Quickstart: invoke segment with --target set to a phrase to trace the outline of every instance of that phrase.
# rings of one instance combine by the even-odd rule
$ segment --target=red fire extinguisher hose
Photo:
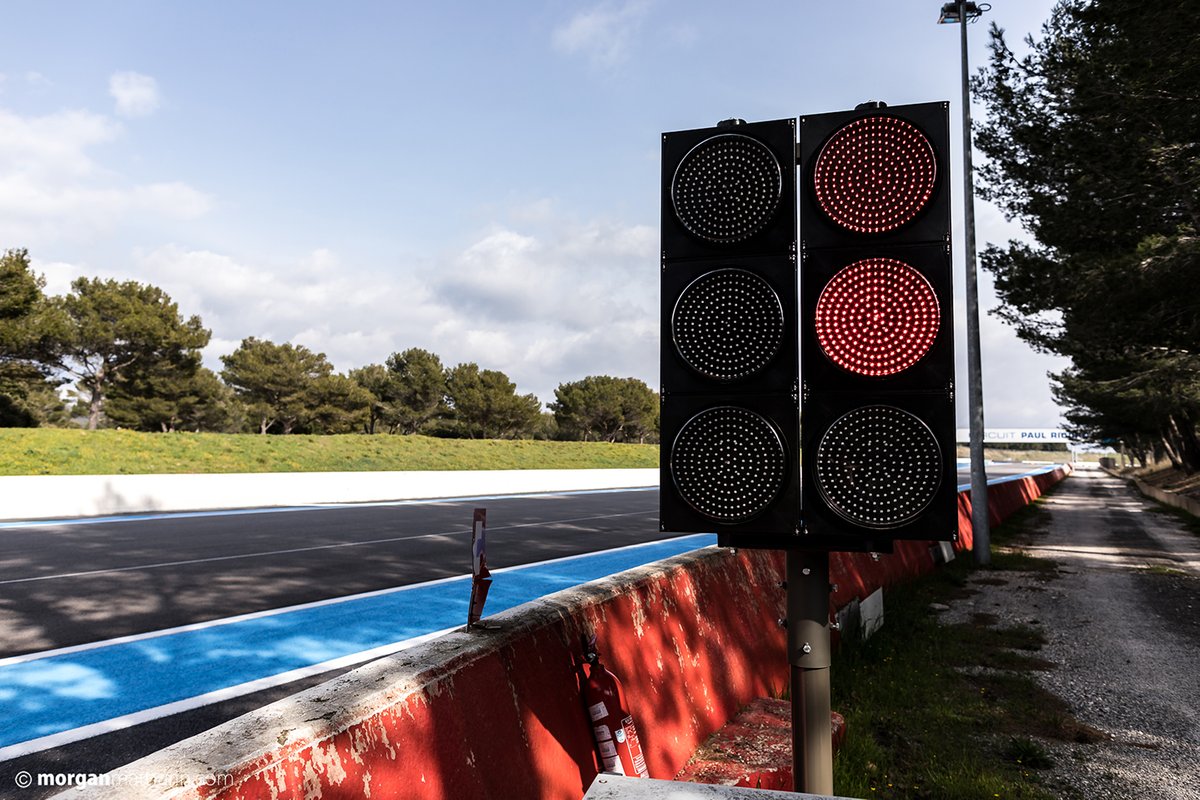
[[[586,675],[583,685],[584,700],[593,729],[594,737],[602,772],[645,778],[649,777],[635,722],[628,708],[620,682],[617,677],[600,663],[595,636],[583,636],[584,659],[587,665]]]

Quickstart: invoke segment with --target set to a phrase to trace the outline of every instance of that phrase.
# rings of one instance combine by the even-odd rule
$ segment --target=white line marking
[[[644,487],[624,487],[604,489],[571,490],[439,498],[415,498],[398,500],[318,504],[291,506],[242,508],[193,511],[133,512],[126,514],[111,514],[103,516],[50,519],[0,521],[0,531],[25,528],[62,527],[108,523],[119,523],[196,518],[364,508],[449,504],[490,500],[527,499],[540,499],[564,496],[657,491],[659,487],[655,485]]]

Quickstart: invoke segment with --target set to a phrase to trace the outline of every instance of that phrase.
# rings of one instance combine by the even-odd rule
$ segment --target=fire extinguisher
[[[634,777],[648,778],[649,776],[636,727],[632,716],[628,710],[619,680],[599,662],[595,635],[583,638],[584,658],[588,666],[583,684],[584,701],[590,718],[603,772]]]

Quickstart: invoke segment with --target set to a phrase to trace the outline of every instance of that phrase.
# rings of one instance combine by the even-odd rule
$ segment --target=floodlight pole
[[[983,449],[984,425],[976,255],[972,152],[967,29],[967,22],[982,15],[991,6],[958,0],[943,5],[938,23],[959,22],[961,38],[962,110],[964,174],[965,279],[966,301],[970,473],[973,543],[976,564],[990,565],[990,529],[987,482]]]

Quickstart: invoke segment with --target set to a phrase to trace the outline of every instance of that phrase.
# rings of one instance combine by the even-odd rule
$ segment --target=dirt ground
[[[1060,797],[1072,800],[1121,800],[1139,798],[1162,800],[1200,800],[1200,672],[1194,663],[1200,648],[1200,538],[1173,515],[1165,514],[1128,484],[1093,467],[1083,467],[1043,501],[1049,524],[1018,549],[1057,563],[1055,578],[1047,583],[1043,574],[1004,573],[1004,580],[971,581],[978,593],[967,602],[946,612],[950,623],[955,615],[987,614],[1006,622],[1033,626],[1046,634],[1047,646],[1037,654],[1055,665],[1037,678],[1044,687],[1067,702],[1074,717],[1102,734],[1094,741],[1074,743],[1044,742],[1055,763],[1043,779]]]

